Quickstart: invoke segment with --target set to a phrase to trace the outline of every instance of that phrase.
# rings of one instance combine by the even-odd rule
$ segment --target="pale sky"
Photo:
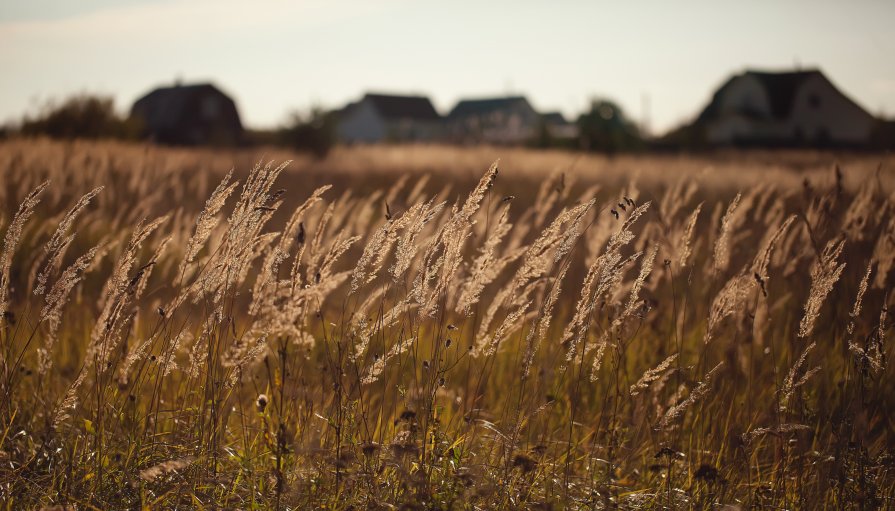
[[[360,97],[366,91],[427,94],[443,115],[461,98],[524,93],[540,111],[560,110],[571,119],[584,110],[592,97],[615,99],[636,122],[648,118],[651,131],[660,133],[696,115],[723,80],[747,68],[778,70],[795,67],[820,67],[837,86],[873,114],[895,117],[895,1],[760,0],[752,1],[508,1],[306,0],[0,0],[0,122],[17,120],[49,99],[85,92],[113,95],[119,110],[126,112],[134,100],[157,85],[211,81],[235,98],[244,124],[258,129],[282,124],[289,111],[317,105],[333,109]]]

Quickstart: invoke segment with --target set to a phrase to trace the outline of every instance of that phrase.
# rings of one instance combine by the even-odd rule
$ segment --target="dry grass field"
[[[278,152],[168,149],[140,145],[26,140],[0,143],[0,500],[7,509],[875,509],[895,504],[895,381],[890,360],[895,259],[895,183],[890,156],[774,152],[701,156],[595,156],[501,148],[402,147],[339,148],[323,162]]]

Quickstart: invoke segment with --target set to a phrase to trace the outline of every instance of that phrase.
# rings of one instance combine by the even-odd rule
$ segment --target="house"
[[[337,113],[336,134],[340,141],[347,143],[365,143],[409,141],[432,141],[441,137],[442,120],[429,99],[422,96],[403,96],[379,94],[366,94],[360,101],[350,104]]]
[[[549,112],[541,115],[542,121],[549,137],[556,140],[573,140],[579,138],[579,126],[575,123],[567,121],[561,112]]]
[[[537,137],[541,126],[541,118],[525,97],[519,96],[462,100],[453,108],[447,119],[448,137],[455,142],[470,143],[521,144],[529,142]]]
[[[131,110],[131,117],[141,124],[145,136],[151,140],[164,144],[185,145],[230,145],[238,143],[243,140],[243,128],[234,101],[211,83],[187,85],[177,84],[173,86],[156,88],[136,101]]]
[[[895,119],[878,119],[870,139],[870,147],[874,149],[891,150],[895,150]]]
[[[715,92],[710,103],[701,113],[695,123],[705,141],[712,145],[818,146],[862,146],[868,143],[876,122],[874,117],[840,91],[821,71],[813,69],[781,72],[771,72],[748,70],[729,79]]]

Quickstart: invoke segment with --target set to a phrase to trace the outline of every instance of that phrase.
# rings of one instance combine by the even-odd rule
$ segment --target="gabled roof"
[[[805,81],[812,77],[819,76],[826,79],[818,69],[809,69],[797,71],[775,72],[748,70],[738,75],[733,76],[716,91],[710,103],[700,115],[698,120],[706,120],[716,116],[720,107],[720,99],[732,83],[736,80],[748,76],[757,79],[764,89],[769,99],[772,118],[783,119],[788,117],[793,107],[796,95],[799,89]]]
[[[769,97],[772,113],[775,118],[786,118],[792,109],[797,92],[803,83],[808,79],[815,76],[823,76],[819,70],[812,69],[803,71],[785,72],[772,72],[748,71],[744,74],[754,77],[760,81]]]
[[[449,117],[462,117],[472,115],[479,115],[511,107],[521,102],[531,109],[531,107],[526,98],[522,96],[505,97],[478,99],[461,100],[450,112]]]
[[[190,102],[201,96],[211,94],[222,96],[231,101],[229,97],[209,82],[189,85],[178,85],[157,88],[142,97],[135,102],[132,109],[132,113],[139,114],[147,124],[156,128],[164,128],[176,126]]]
[[[362,101],[370,103],[383,118],[392,119],[435,120],[441,119],[439,115],[432,104],[428,97],[420,96],[401,96],[369,93],[365,95]]]

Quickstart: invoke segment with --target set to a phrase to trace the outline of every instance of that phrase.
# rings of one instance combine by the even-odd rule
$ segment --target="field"
[[[895,380],[890,360],[895,252],[895,184],[890,156],[771,152],[681,156],[596,156],[500,148],[402,147],[339,148],[323,162],[276,151],[167,149],[140,145],[24,140],[0,142],[0,500],[6,509],[866,509],[895,507]]]

